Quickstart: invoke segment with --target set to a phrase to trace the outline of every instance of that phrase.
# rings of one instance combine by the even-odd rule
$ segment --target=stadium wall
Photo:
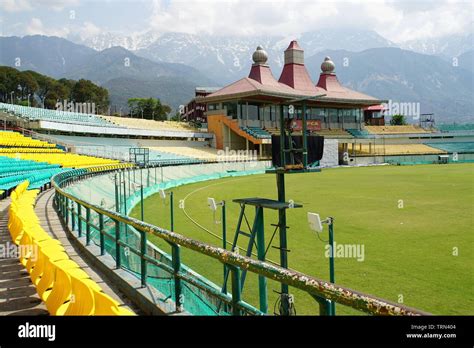
[[[51,130],[72,133],[97,134],[119,135],[132,137],[135,136],[163,137],[174,138],[212,138],[212,135],[208,133],[194,132],[169,131],[167,130],[153,130],[131,129],[119,127],[103,127],[71,124],[47,121],[39,121],[38,128],[46,130]]]
[[[350,161],[349,165],[360,165],[381,164],[386,163],[398,165],[399,164],[435,164],[439,162],[439,155],[387,155],[385,156],[381,155],[376,156],[362,156],[350,157]],[[474,162],[474,154],[458,154],[456,160],[453,154],[448,154],[449,158],[449,163],[459,163]]]
[[[339,161],[338,156],[338,140],[336,139],[325,139],[324,142],[324,146],[323,157],[320,162],[321,167],[330,167],[337,166]]]

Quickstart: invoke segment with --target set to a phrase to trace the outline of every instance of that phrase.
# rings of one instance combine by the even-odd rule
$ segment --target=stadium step
[[[88,275],[88,276],[100,286],[104,292],[115,300],[124,308],[136,313],[140,311],[131,304],[129,300],[113,285],[109,282],[104,280],[105,279],[104,275],[88,263],[82,255],[71,243],[64,226],[62,224],[53,206],[54,189],[50,189],[39,195],[36,202],[35,211],[40,221],[42,228],[51,236],[60,241],[70,259],[77,263]]]
[[[48,315],[45,305],[36,293],[36,289],[24,267],[15,255],[6,255],[12,250],[13,242],[7,226],[8,220],[8,208],[10,204],[10,199],[6,199],[0,202],[0,245],[4,246],[0,257],[0,315]]]

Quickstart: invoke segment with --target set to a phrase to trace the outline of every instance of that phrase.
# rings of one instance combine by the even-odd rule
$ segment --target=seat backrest
[[[54,284],[55,278],[55,273],[56,267],[52,261],[44,254],[43,265],[43,270],[42,275],[38,283],[36,288],[38,294],[43,301],[46,301],[49,297],[51,291],[48,291],[48,289],[52,288]]]
[[[51,315],[63,315],[67,309],[71,298],[72,290],[72,286],[71,279],[67,272],[60,267],[55,264],[55,274],[53,288],[51,292],[46,301],[46,305],[47,309]]]
[[[106,294],[100,291],[98,291],[94,289],[93,291],[95,302],[95,308],[94,315],[117,315],[119,303]]]
[[[74,276],[71,276],[72,290],[71,300],[69,305],[64,315],[92,315],[94,312],[94,296],[91,288],[82,280]]]

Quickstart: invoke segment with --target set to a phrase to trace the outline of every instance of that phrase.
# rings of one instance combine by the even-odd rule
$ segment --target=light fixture
[[[217,204],[214,198],[208,198],[207,200],[209,208],[213,211],[215,212],[217,209]]]
[[[321,233],[323,230],[322,222],[319,214],[315,213],[308,212],[307,215],[307,217],[310,229],[318,233]]]
[[[164,200],[166,199],[166,192],[162,189],[160,189],[159,192],[160,197]]]

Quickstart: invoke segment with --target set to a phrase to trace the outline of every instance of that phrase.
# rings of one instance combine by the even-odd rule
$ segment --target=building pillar
[[[245,125],[248,126],[249,116],[249,105],[247,101],[246,104],[246,121]]]

